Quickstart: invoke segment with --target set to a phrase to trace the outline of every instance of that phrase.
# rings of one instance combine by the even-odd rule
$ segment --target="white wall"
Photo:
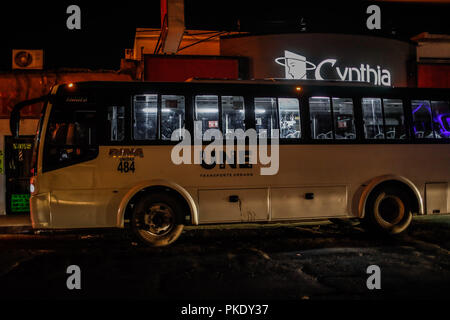
[[[450,57],[450,40],[446,41],[448,42],[421,42],[417,47],[417,59],[419,60],[422,58],[449,59]]]

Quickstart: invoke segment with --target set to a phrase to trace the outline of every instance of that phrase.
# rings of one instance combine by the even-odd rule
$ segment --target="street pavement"
[[[9,233],[0,234],[0,298],[15,299],[149,299],[153,301],[217,301],[234,299],[274,301],[325,300],[368,300],[423,299],[433,301],[440,299],[449,300],[450,276],[450,215],[415,217],[408,233],[397,237],[385,237],[373,235],[364,231],[356,224],[335,224],[331,223],[283,225],[248,225],[232,228],[225,226],[186,228],[181,237],[171,246],[162,248],[151,248],[138,245],[116,231],[81,233],[60,232],[35,234],[27,229],[9,229]],[[67,286],[67,268],[72,265],[78,265],[81,271],[81,289],[69,290]],[[369,289],[367,283],[371,273],[366,269],[373,265],[378,266],[380,271],[380,289]]]

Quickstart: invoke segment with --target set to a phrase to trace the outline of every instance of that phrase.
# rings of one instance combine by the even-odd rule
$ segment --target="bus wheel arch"
[[[183,223],[186,224],[186,223],[196,225],[198,224],[198,214],[197,207],[192,197],[185,189],[178,185],[169,183],[164,181],[154,181],[152,182],[142,183],[136,186],[129,191],[122,200],[119,206],[117,217],[117,225],[121,228],[125,227],[125,221],[130,221],[134,205],[139,201],[142,196],[157,193],[166,193],[172,196],[178,200],[186,213]]]
[[[412,182],[405,178],[392,176],[384,176],[373,180],[364,188],[359,205],[359,216],[369,228],[376,229],[392,234],[398,234],[406,230],[411,221],[413,213],[423,213],[423,209],[422,200],[419,192]]]

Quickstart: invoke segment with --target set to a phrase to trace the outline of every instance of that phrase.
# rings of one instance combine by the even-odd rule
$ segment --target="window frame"
[[[128,119],[126,122],[128,126],[124,142],[124,144],[113,144],[116,145],[134,145],[138,146],[145,145],[177,145],[182,140],[173,141],[169,139],[161,139],[161,123],[162,119],[161,115],[162,111],[162,96],[167,95],[184,96],[185,105],[184,124],[184,128],[192,133],[193,113],[194,104],[190,100],[195,97],[193,93],[191,96],[191,91],[184,88],[179,89],[164,88],[164,90],[157,88],[156,89],[146,90],[134,90],[127,93],[129,102],[125,114]],[[148,94],[157,94],[157,138],[150,140],[134,140],[134,119],[135,115],[134,110],[134,97],[137,95],[145,95]]]
[[[222,133],[225,138],[226,134],[226,131],[224,127],[223,120],[224,116],[223,111],[223,107],[222,102],[223,102],[222,98],[225,97],[241,97],[242,99],[244,111],[244,122],[243,120],[244,126],[244,133],[247,129],[246,122],[247,124],[246,117],[246,111],[247,107],[245,103],[245,97],[242,95],[238,95],[232,94],[234,95],[227,95],[223,94],[219,96],[220,104],[219,117],[221,122],[219,122],[219,126]],[[236,128],[232,129],[235,130],[236,130]],[[237,129],[241,129],[243,128],[239,128]]]
[[[382,101],[383,111],[383,118],[385,137],[386,143],[395,143],[408,142],[410,138],[410,126],[408,121],[409,121],[407,116],[408,112],[407,107],[407,99],[403,98],[402,98],[397,95],[398,96],[388,96],[390,97],[383,96],[381,97]],[[387,136],[387,129],[384,104],[386,99],[393,100],[400,100],[402,104],[402,109],[404,120],[403,126],[404,128],[405,135],[406,135],[404,139],[388,139]]]
[[[276,99],[277,101],[277,109],[278,127],[280,135],[281,135],[280,120],[280,114],[279,99],[296,99],[298,102],[298,106],[300,137],[298,138],[281,138],[281,137],[278,139],[284,143],[289,144],[289,142],[294,143],[298,143],[302,141],[304,137],[304,133],[302,110],[302,102],[299,96],[294,96],[278,95]]]
[[[360,122],[362,121],[362,109],[360,113],[359,112],[361,104],[358,104],[359,96],[350,94],[346,95],[341,93],[333,94],[333,91],[329,91],[329,93],[321,92],[313,92],[309,94],[304,96],[306,103],[305,108],[307,112],[306,113],[303,118],[306,118],[306,125],[302,128],[305,132],[305,140],[310,144],[358,144],[362,143],[361,138],[361,133],[359,129]],[[315,97],[328,97],[330,104],[330,113],[332,133],[333,139],[317,139],[313,138],[311,127],[311,117],[310,110],[309,99]],[[355,139],[336,139],[336,133],[334,120],[334,111],[333,98],[342,99],[352,99],[353,118],[355,129]]]
[[[161,129],[162,125],[161,124],[163,119],[162,118],[162,97],[165,96],[180,96],[184,97],[184,113],[183,126],[182,128],[186,129],[186,121],[187,123],[186,115],[186,111],[187,99],[186,95],[180,94],[174,94],[162,93],[158,95],[159,104],[158,109],[158,139],[155,140],[164,141],[171,141],[171,139],[162,139],[161,133]],[[175,141],[176,142],[182,141],[180,140],[182,139]]]
[[[256,108],[255,99],[258,98],[266,98],[275,99],[275,118],[276,116],[275,122],[277,125],[276,129],[280,130],[279,125],[279,116],[278,95],[275,94],[271,96],[270,92],[268,94],[260,95],[262,94],[256,95],[252,95],[251,98],[253,105],[254,128],[257,134],[257,138],[258,144],[260,139],[256,126],[257,126],[256,121]],[[266,138],[268,142],[268,144],[271,139],[271,133],[269,137],[268,135]],[[285,140],[287,139],[282,139]]]
[[[412,129],[412,118],[410,104],[410,100],[449,101],[448,95],[424,91],[417,95],[409,89],[394,89],[388,92],[385,88],[374,88],[366,91],[365,88],[345,88],[321,86],[306,86],[299,92],[295,92],[291,86],[263,86],[243,85],[199,84],[175,87],[165,84],[163,88],[160,84],[145,90],[130,90],[127,97],[129,106],[125,110],[126,116],[130,119],[128,128],[123,144],[134,145],[169,145],[179,143],[168,140],[158,139],[154,141],[134,141],[126,137],[132,137],[132,100],[134,94],[141,94],[152,93],[160,95],[183,95],[185,99],[185,129],[193,134],[193,126],[195,106],[194,101],[196,95],[217,95],[219,99],[219,125],[222,130],[222,96],[244,96],[245,116],[245,129],[256,129],[254,98],[272,97],[276,99],[277,128],[279,129],[279,113],[278,98],[297,98],[299,103],[301,138],[297,139],[279,138],[279,144],[377,144],[440,143],[448,143],[448,139],[429,139],[425,141],[415,139],[411,133]],[[332,122],[334,139],[327,139],[319,140],[311,138],[309,104],[308,98],[314,96],[326,96],[330,98],[351,98],[353,102],[353,108],[356,133],[356,139],[335,139],[334,120],[334,112],[332,104]],[[380,98],[382,103],[383,121],[383,128],[385,132],[384,99],[397,99],[402,101],[406,132],[406,139],[365,139],[364,134],[364,126],[362,120],[362,108],[361,99],[370,96]],[[210,141],[202,141],[206,146]]]
[[[450,97],[446,97],[430,95],[426,97],[422,98],[423,96],[414,95],[413,98],[408,99],[409,115],[411,120],[410,129],[410,135],[414,143],[450,143],[450,138],[437,138],[436,135],[435,125],[433,119],[433,112],[432,101],[443,101],[447,102],[450,107]],[[416,137],[413,131],[414,119],[412,113],[413,109],[411,104],[413,100],[425,101],[429,102],[431,113],[431,125],[433,136],[433,138],[420,138]]]
[[[358,132],[357,129],[357,121],[355,107],[355,97],[350,97],[338,96],[334,95],[329,97],[331,102],[332,125],[333,131],[333,140],[336,141],[349,141],[356,142],[359,138]],[[353,117],[352,122],[353,120],[355,138],[353,139],[336,139],[335,115],[334,111],[334,107],[333,100],[334,98],[339,99],[351,99],[352,101],[352,113]]]

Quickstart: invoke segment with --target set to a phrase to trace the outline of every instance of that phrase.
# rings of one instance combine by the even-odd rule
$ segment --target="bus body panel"
[[[123,216],[126,205],[133,195],[146,187],[160,185],[169,187],[179,192],[198,213],[192,219],[191,224],[216,223],[313,219],[339,217],[363,217],[366,196],[377,184],[390,179],[406,182],[419,197],[420,208],[419,213],[423,213],[425,190],[425,183],[448,183],[450,156],[450,151],[435,153],[433,145],[406,145],[280,145],[280,168],[277,175],[260,175],[260,165],[255,165],[251,168],[219,168],[207,169],[195,164],[173,165],[170,157],[172,146],[142,146],[144,157],[135,158],[135,172],[122,173],[116,170],[120,160],[109,156],[109,147],[100,147],[99,156],[91,161],[44,173],[36,179],[37,197],[50,193],[51,220],[48,228],[123,227]],[[38,204],[32,195],[32,214],[37,222]],[[236,194],[242,202],[230,202],[229,197]],[[305,200],[305,194],[313,193],[313,199]],[[361,196],[357,191],[363,186],[364,191]],[[333,154],[333,159],[326,155]],[[428,160],[433,154],[433,161]],[[450,211],[447,203],[446,212]]]
[[[361,111],[361,97],[384,97],[401,98],[405,105],[410,103],[410,98],[448,100],[448,92],[425,89],[416,92],[412,89],[331,87],[318,85],[306,86],[294,94],[295,85],[266,85],[262,88],[254,84],[213,84],[203,87],[199,84],[124,83],[118,84],[81,83],[79,87],[103,99],[106,93],[120,98],[120,104],[126,108],[128,144],[100,145],[95,159],[44,172],[43,158],[45,137],[53,104],[49,102],[43,118],[35,175],[31,180],[35,188],[30,201],[32,222],[34,228],[63,228],[124,227],[124,216],[128,203],[139,191],[152,186],[164,186],[177,191],[187,202],[191,212],[191,224],[197,224],[253,221],[257,222],[311,219],[364,217],[367,195],[380,183],[389,179],[401,181],[411,187],[419,202],[419,214],[436,211],[450,213],[450,145],[434,139],[429,142],[423,139],[418,144],[411,138],[406,141],[383,141],[362,139],[362,123],[357,124],[358,139],[354,141],[326,141],[314,140],[310,137],[294,144],[280,143],[278,173],[274,175],[261,175],[261,164],[255,164],[250,168],[243,168],[226,165],[207,169],[198,164],[175,165],[171,158],[172,146],[165,143],[150,145],[146,142],[132,140],[131,109],[132,94],[153,93],[181,94],[186,96],[186,116],[190,115],[192,123],[193,96],[198,93],[207,94],[245,95],[245,103],[251,101],[251,97],[296,97],[300,100],[302,134],[308,135],[308,123],[307,97],[312,95],[346,97],[353,98],[356,118]],[[134,171],[119,170],[120,158],[111,156],[111,149],[140,148],[143,156],[133,156]],[[63,86],[54,86],[52,95],[60,94],[64,98]],[[79,100],[86,99],[81,91],[74,96]],[[75,92],[78,88],[76,83],[71,90]],[[411,125],[411,115],[406,116]]]

